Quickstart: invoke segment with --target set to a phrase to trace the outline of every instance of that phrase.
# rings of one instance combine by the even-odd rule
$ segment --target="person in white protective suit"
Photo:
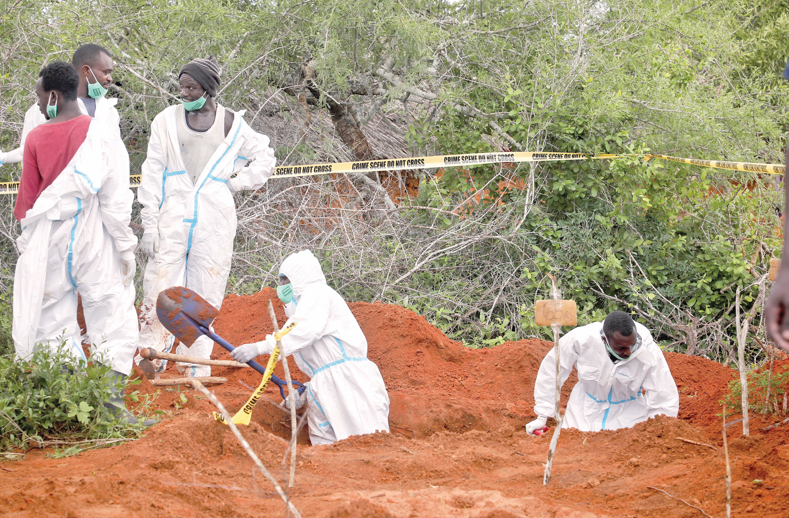
[[[129,160],[127,151],[118,135],[104,124],[81,113],[76,97],[79,80],[76,70],[69,63],[55,62],[42,69],[36,88],[40,108],[48,122],[30,131],[25,148],[22,174],[14,215],[21,221],[22,231],[17,243],[20,254],[15,271],[12,332],[17,356],[23,360],[30,359],[36,347],[58,348],[63,339],[68,352],[76,359],[84,359],[77,316],[77,296],[81,296],[88,335],[94,346],[94,357],[112,368],[111,382],[115,395],[108,407],[119,417],[136,422],[124,405],[120,384],[131,371],[138,338],[138,323],[134,303],[135,248],[137,241],[130,227],[133,197],[129,182]]]
[[[116,105],[118,100],[114,98],[106,98],[107,89],[112,83],[113,61],[108,51],[99,45],[93,44],[86,44],[79,47],[75,52],[72,59],[72,64],[78,73],[80,82],[77,93],[78,106],[80,111],[105,123],[108,129],[115,131],[120,136],[119,124],[120,120]],[[30,131],[47,120],[36,102],[25,113],[20,145],[18,148],[5,152],[0,151],[0,167],[5,163],[15,163],[22,162],[25,142]]]
[[[388,430],[389,399],[383,379],[377,366],[367,358],[367,340],[343,298],[327,284],[319,263],[309,249],[286,257],[279,271],[280,283],[276,292],[285,305],[285,311],[289,319],[285,326],[293,322],[297,325],[281,339],[282,355],[293,355],[299,368],[311,378],[296,404],[299,409],[305,404],[312,445],[328,444],[352,436]],[[276,344],[273,334],[267,336],[264,341],[243,345],[230,353],[237,361],[245,363],[259,355],[271,354]]]
[[[156,315],[156,301],[160,291],[173,286],[184,286],[195,291],[216,308],[221,307],[230,270],[237,219],[233,193],[262,187],[274,171],[276,161],[268,137],[254,131],[243,119],[244,111],[234,112],[215,102],[220,79],[218,66],[214,58],[194,60],[184,66],[179,75],[182,104],[169,107],[157,115],[153,121],[146,159],[142,167],[142,178],[137,197],[142,205],[141,217],[144,231],[140,246],[149,258],[144,274],[144,297],[141,307],[140,346],[170,352],[174,339],[159,322]],[[180,345],[178,353],[209,359],[214,344],[210,338],[201,335],[190,348]],[[188,376],[210,376],[210,366],[178,363],[177,367]],[[154,360],[154,367],[161,371],[166,368],[166,361]]]
[[[575,365],[578,372],[578,382],[573,389],[567,405],[562,428],[576,428],[582,431],[611,430],[630,427],[657,415],[678,416],[679,397],[676,385],[663,354],[646,328],[621,311],[614,311],[608,315],[603,323],[598,322],[575,328],[559,340],[561,384],[565,382]],[[534,387],[535,411],[539,417],[525,426],[529,435],[545,427],[547,418],[555,416],[556,374],[556,355],[552,348],[541,364]]]

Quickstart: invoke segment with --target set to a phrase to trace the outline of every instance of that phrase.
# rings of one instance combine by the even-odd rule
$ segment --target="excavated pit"
[[[353,437],[330,446],[309,447],[306,431],[301,433],[293,500],[304,516],[324,518],[391,518],[453,516],[469,518],[647,516],[702,517],[696,507],[715,517],[726,513],[720,405],[736,372],[729,368],[702,358],[673,354],[665,355],[680,390],[680,418],[659,417],[626,430],[585,433],[565,429],[559,442],[550,485],[542,486],[542,474],[550,436],[527,437],[522,427],[532,416],[534,380],[540,363],[552,344],[537,340],[511,342],[490,349],[472,350],[452,341],[411,310],[387,304],[350,303],[350,307],[368,339],[370,359],[379,366],[389,392],[391,433]],[[0,463],[0,513],[4,516],[190,516],[285,516],[283,505],[229,430],[209,417],[213,407],[203,396],[187,389],[157,389],[145,380],[128,390],[160,394],[153,404],[171,414],[136,441],[67,458],[48,458],[54,451],[29,451],[24,461]],[[751,421],[751,438],[742,437],[739,423],[729,427],[729,446],[733,475],[733,516],[789,517],[789,424],[763,431],[780,418],[755,415]],[[280,327],[286,320],[273,288],[251,296],[228,296],[214,325],[218,334],[234,345],[260,340],[272,331],[267,302],[273,300]],[[290,416],[277,405],[282,400],[273,384],[255,409],[252,424],[241,431],[266,466],[282,482],[284,470],[283,459],[290,433]],[[239,410],[261,378],[253,369],[214,368],[212,375],[229,377],[228,384],[210,387],[231,412]],[[215,345],[213,359],[230,359],[227,351]],[[774,362],[774,373],[789,370],[789,361]],[[575,381],[574,374],[562,390],[565,401]],[[295,379],[308,380],[291,359]],[[171,362],[164,376],[177,376]],[[275,374],[285,378],[280,364]]]

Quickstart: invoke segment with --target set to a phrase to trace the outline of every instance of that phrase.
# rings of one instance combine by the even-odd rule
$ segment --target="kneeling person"
[[[389,430],[388,420],[389,400],[385,385],[377,366],[367,358],[367,340],[343,298],[327,284],[319,263],[309,249],[286,257],[280,268],[280,285],[277,291],[285,306],[286,315],[290,317],[286,325],[292,322],[298,323],[281,341],[281,355],[293,355],[299,368],[311,377],[299,403],[305,403],[312,445],[327,444],[353,436]],[[276,344],[273,335],[268,335],[265,340],[241,346],[231,353],[234,359],[245,363],[261,354],[271,354]]]
[[[598,322],[574,329],[559,340],[561,385],[567,380],[574,366],[577,368],[579,381],[573,389],[565,413],[563,427],[589,431],[610,430],[629,427],[660,414],[677,417],[679,405],[678,390],[662,352],[647,329],[622,311],[614,311],[608,315],[603,323]],[[534,388],[535,410],[538,418],[525,426],[530,435],[545,426],[546,419],[555,415],[556,359],[555,351],[551,350],[541,364]]]

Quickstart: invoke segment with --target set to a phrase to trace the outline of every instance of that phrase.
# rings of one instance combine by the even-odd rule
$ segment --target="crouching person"
[[[116,128],[109,128],[100,121],[82,114],[76,98],[80,77],[70,63],[55,62],[42,69],[35,88],[39,106],[47,121],[31,131],[25,143],[22,174],[14,214],[21,223],[22,232],[17,242],[20,253],[15,272],[13,306],[13,336],[17,357],[29,359],[37,346],[57,349],[64,337],[67,349],[75,359],[84,359],[77,316],[78,294],[81,295],[88,337],[96,346],[96,357],[112,369],[109,382],[116,390],[109,407],[118,418],[133,423],[137,421],[125,408],[121,383],[131,371],[133,355],[138,342],[138,323],[134,306],[135,238],[129,225],[133,198],[129,182],[129,157]]]
[[[367,340],[343,298],[327,284],[319,262],[308,249],[287,257],[282,263],[279,274],[278,296],[286,305],[287,325],[293,322],[298,324],[281,339],[282,355],[293,355],[299,368],[311,378],[297,405],[302,406],[306,403],[310,438],[313,445],[328,444],[353,436],[389,430],[388,420],[389,400],[383,379],[376,365],[367,358]],[[246,363],[259,355],[271,354],[276,344],[274,336],[269,334],[264,341],[243,345],[230,353],[237,361]]]
[[[573,329],[559,340],[560,356],[560,381],[562,386],[575,367],[578,372],[578,382],[573,389],[568,402],[562,426],[587,431],[612,430],[631,427],[638,423],[661,414],[673,417],[678,416],[679,398],[677,387],[663,354],[647,329],[622,311],[614,311],[608,315],[603,323],[598,322]],[[544,428],[548,417],[555,417],[556,377],[556,355],[553,348],[543,360],[536,379],[534,392],[536,420],[526,424],[526,431],[531,435]]]

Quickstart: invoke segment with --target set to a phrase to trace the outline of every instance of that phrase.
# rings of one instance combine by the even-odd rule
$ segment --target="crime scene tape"
[[[570,153],[525,152],[504,152],[455,155],[445,155],[353,162],[300,165],[276,167],[271,179],[312,176],[330,174],[365,173],[407,169],[412,170],[480,165],[503,163],[520,163],[558,161],[571,161],[615,159],[633,155]],[[767,164],[740,162],[702,160],[653,154],[647,154],[645,160],[653,158],[711,168],[780,175],[784,174],[786,166],[778,164]],[[19,182],[0,183],[0,195],[18,193]],[[131,175],[130,180],[131,187],[140,187],[141,175]]]
[[[286,166],[277,167],[273,178],[297,177],[336,173],[364,173],[407,169],[411,170],[505,163],[515,163],[553,161],[569,161],[599,159],[612,159],[621,157],[613,154],[595,155],[583,153],[511,152],[487,153],[456,155],[446,155],[380,160],[338,163]]]
[[[718,161],[684,158],[662,155],[646,155],[645,159],[654,158],[659,158],[665,160],[699,166],[720,169],[779,175],[785,174],[785,165],[775,164],[768,164],[741,162]]]

